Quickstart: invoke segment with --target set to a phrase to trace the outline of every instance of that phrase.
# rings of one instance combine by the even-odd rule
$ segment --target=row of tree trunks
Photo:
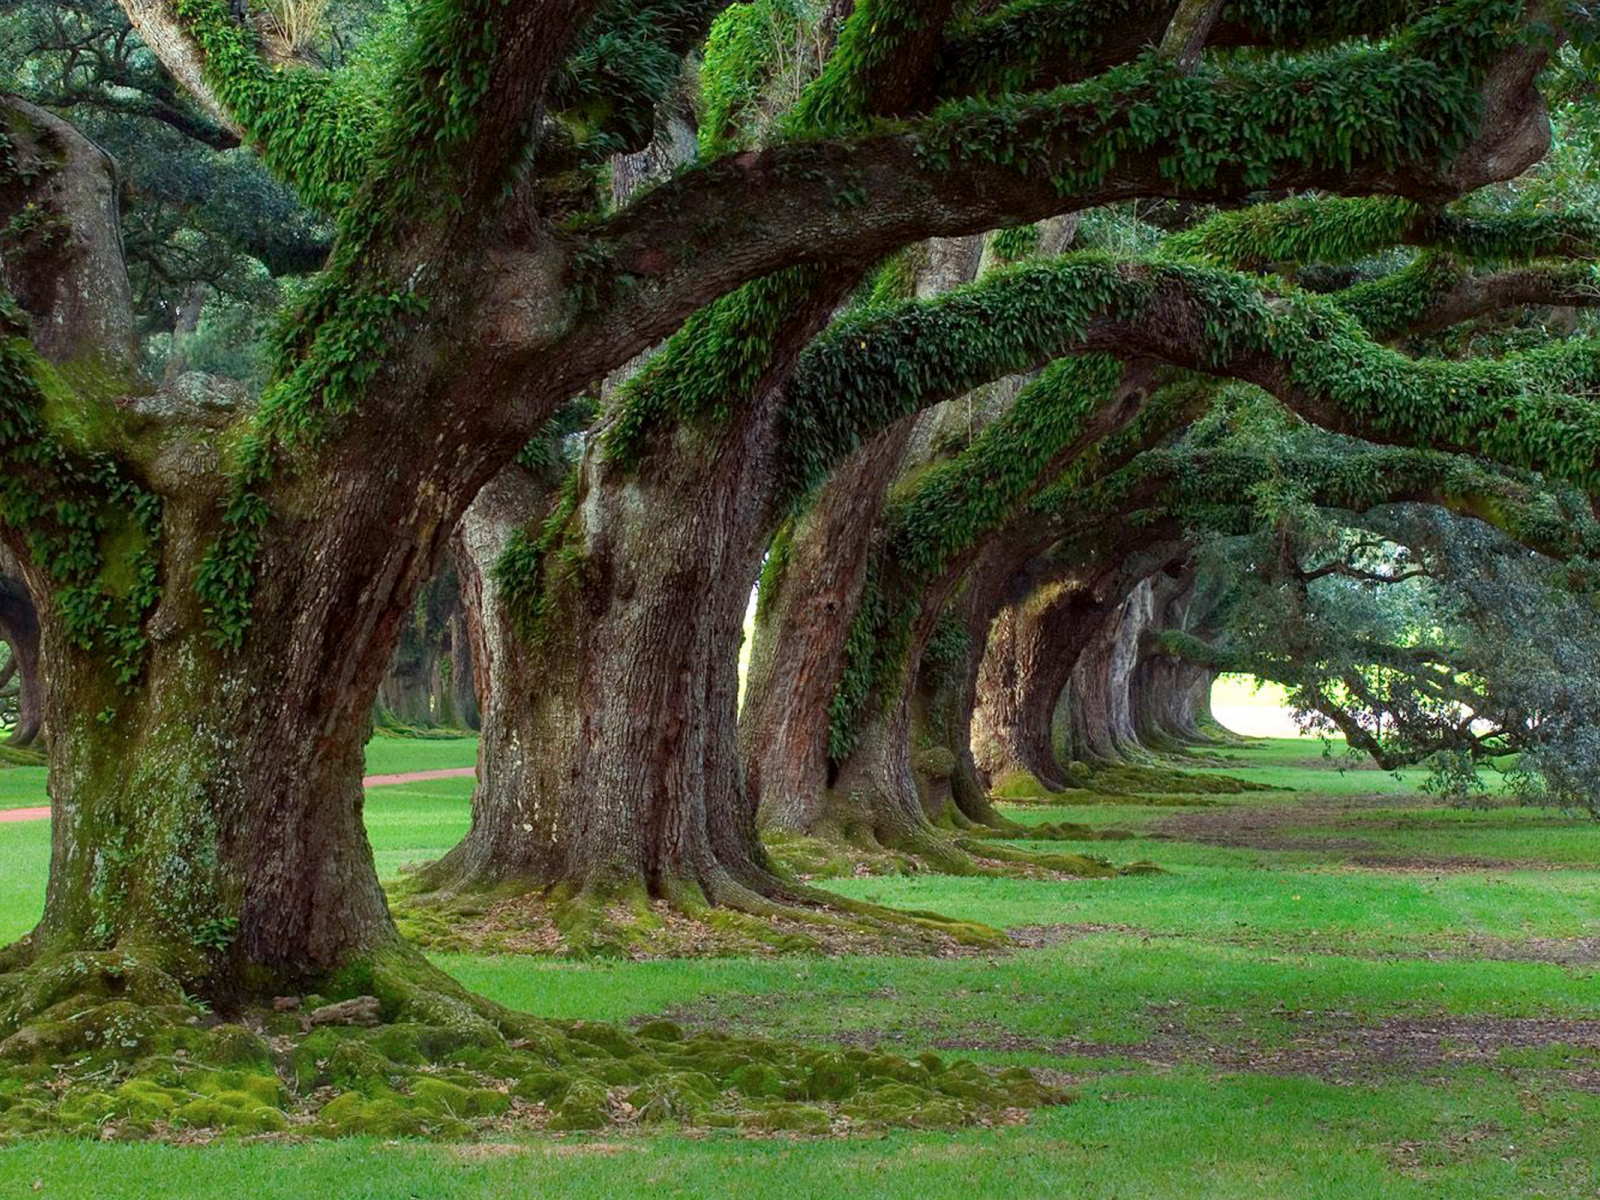
[[[1049,582],[996,616],[981,664],[972,736],[978,765],[992,783],[1012,775],[1029,775],[1052,790],[1066,787],[1056,716],[1085,649],[1102,636],[1106,625],[1117,618],[1132,591],[1141,583],[1131,562],[1092,563],[1059,581]]]
[[[446,559],[445,568],[423,588],[411,620],[403,626],[399,647],[378,689],[379,719],[389,719],[407,727],[456,729],[477,728],[480,722],[466,606],[462,600],[460,570],[453,555]]]
[[[1140,659],[1130,682],[1135,730],[1140,744],[1152,750],[1178,750],[1212,740],[1203,725],[1211,721],[1209,695],[1217,674],[1203,667],[1161,652],[1151,637],[1146,637],[1141,647]],[[1207,613],[1192,570],[1175,581],[1150,633],[1172,630],[1194,633]]]
[[[5,641],[11,656],[6,671],[16,685],[16,720],[8,739],[9,744],[18,747],[30,746],[39,739],[43,728],[43,682],[41,676],[38,614],[22,580],[20,567],[4,548],[0,546],[0,641]]]

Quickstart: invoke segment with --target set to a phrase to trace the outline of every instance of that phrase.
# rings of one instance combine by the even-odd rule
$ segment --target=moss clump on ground
[[[130,955],[78,954],[0,977],[0,1143],[39,1135],[186,1141],[275,1135],[463,1137],[521,1131],[562,1132],[653,1125],[815,1135],[902,1126],[942,1128],[1014,1120],[1020,1111],[1069,1099],[1028,1072],[854,1050],[839,1052],[714,1032],[687,1033],[672,1022],[655,1020],[631,1031],[609,1024],[545,1021],[464,999],[466,994],[407,987],[391,967],[370,973],[379,1026],[334,1026],[304,1003],[262,1007],[225,1022],[193,1005],[171,979]]]
[[[815,911],[795,905],[774,905],[771,912],[751,913],[709,904],[700,895],[680,894],[668,899],[650,897],[640,889],[602,896],[540,889],[519,881],[489,891],[417,894],[404,879],[391,887],[391,908],[403,934],[429,950],[448,953],[521,954],[543,957],[645,959],[734,956],[767,958],[795,955],[896,954],[949,956],[1004,946],[1004,935],[996,929],[931,913],[893,911],[817,892]],[[810,880],[873,873],[849,868],[845,851],[820,843],[795,857],[799,869],[788,872],[800,892],[810,893]],[[863,856],[884,873],[908,873],[919,869],[915,859],[877,851]],[[814,874],[802,868],[824,862],[828,871]]]
[[[1281,789],[1231,776],[1198,773],[1175,768],[1128,764],[1102,765],[1073,762],[1065,771],[1067,786],[1059,789],[1051,788],[1029,772],[1017,771],[998,776],[989,790],[990,800],[1005,803],[1070,805],[1107,803],[1186,806],[1211,803],[1199,797]]]
[[[1098,765],[1074,762],[1065,770],[1066,781],[1071,786],[1102,794],[1215,795],[1284,790],[1269,785],[1225,775],[1193,772],[1175,768],[1126,764]]]

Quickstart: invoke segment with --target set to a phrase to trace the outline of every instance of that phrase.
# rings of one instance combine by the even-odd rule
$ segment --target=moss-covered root
[[[1150,797],[1209,796],[1284,789],[1232,776],[1184,770],[1175,767],[1125,764],[1105,765],[1074,762],[1065,770],[1065,788],[1052,788],[1028,772],[1016,771],[994,779],[988,797],[995,802],[1070,805],[1101,803],[1110,799],[1120,803],[1151,803]]]
[[[651,1124],[822,1134],[898,1126],[947,1128],[1017,1119],[1018,1111],[1068,1100],[1024,1069],[998,1071],[927,1055],[914,1060],[862,1051],[834,1053],[783,1043],[705,1033],[691,1036],[663,1021],[630,1032],[605,1024],[548,1022],[502,1009],[468,994],[413,954],[394,953],[344,972],[325,995],[282,999],[225,1022],[194,1003],[173,979],[133,955],[113,952],[58,957],[0,978],[0,1142],[36,1135],[75,1134],[105,1139],[348,1135],[466,1137],[482,1132],[559,1131]]]
[[[1154,795],[1190,794],[1201,795],[1216,795],[1285,790],[1269,785],[1232,776],[1183,770],[1171,767],[1130,765],[1126,764],[1098,766],[1075,762],[1066,770],[1067,782],[1072,786],[1103,794]]]
[[[774,843],[775,858],[792,867],[797,861],[812,866],[825,862],[827,872],[810,874],[811,878],[843,877],[876,874],[932,873],[1007,878],[1103,878],[1159,872],[1154,864],[1143,861],[1120,867],[1098,857],[1009,846],[1003,840],[1014,836],[1003,829],[975,825],[948,806],[941,820],[945,827],[930,825],[926,833],[889,851],[875,843],[866,846],[829,839],[788,839]],[[1019,824],[1017,837],[1029,837],[1032,830]],[[799,855],[791,847],[801,847]]]
[[[653,897],[641,886],[612,889],[541,888],[524,882],[508,883],[489,891],[421,894],[407,892],[404,882],[392,893],[392,907],[403,934],[427,948],[452,952],[515,953],[560,957],[643,958],[861,953],[948,954],[969,947],[993,947],[1006,943],[1001,931],[931,913],[909,912],[864,904],[809,887],[803,878],[779,884],[775,895],[755,891],[730,879],[721,879],[713,904],[698,884],[676,880]]]
[[[985,821],[973,821],[950,803],[934,824],[939,828],[977,838],[989,837],[1010,840],[1064,841],[1117,841],[1133,839],[1137,835],[1131,830],[1112,828],[1099,828],[1077,823],[1051,822],[1029,825],[1010,820],[991,808]]]

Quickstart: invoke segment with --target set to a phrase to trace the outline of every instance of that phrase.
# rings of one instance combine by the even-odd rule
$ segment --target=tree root
[[[1119,841],[1132,839],[1137,836],[1133,831],[1113,828],[1099,828],[1077,823],[1044,823],[1029,825],[1009,820],[991,806],[985,820],[977,821],[965,816],[953,803],[948,805],[934,826],[978,838],[986,837],[1013,840],[1067,841]]]
[[[1095,856],[1021,848],[1004,844],[1004,840],[1013,837],[1005,828],[977,825],[949,808],[944,815],[945,830],[930,823],[923,832],[908,834],[891,848],[874,841],[866,846],[829,839],[792,839],[811,851],[807,856],[811,863],[826,862],[828,871],[810,876],[820,878],[884,874],[934,873],[971,876],[1048,879],[1073,878],[1111,878],[1116,876],[1160,873],[1156,864],[1142,861],[1120,867]],[[776,856],[793,867],[796,861],[775,846]],[[1032,829],[1019,825],[1020,837],[1029,837]],[[889,870],[881,869],[884,863],[893,864]],[[822,853],[811,847],[827,848]]]
[[[1069,785],[1104,794],[1149,794],[1160,795],[1183,794],[1215,795],[1284,790],[1270,785],[1231,776],[1201,773],[1163,766],[1122,764],[1105,766],[1072,763],[1064,774]]]
[[[1021,770],[996,778],[987,797],[993,803],[1036,804],[1065,806],[1103,804],[1194,806],[1214,803],[1202,797],[1284,789],[1236,777],[1189,771],[1174,768],[1120,764],[1107,766],[1074,762],[1065,772],[1066,787],[1054,787]]]
[[[471,995],[412,951],[396,948],[343,971],[325,995],[278,999],[223,1021],[194,1000],[148,956],[131,950],[60,955],[0,976],[0,1070],[9,1082],[0,1092],[0,1141],[65,1133],[110,1140],[351,1135],[449,1137],[664,1124],[820,1135],[901,1127],[952,1128],[1020,1119],[1018,1111],[1069,1100],[1023,1069],[995,1070],[927,1055],[914,1060],[864,1051],[826,1052],[782,1042],[705,1033],[688,1036],[671,1022],[650,1022],[631,1032],[613,1025],[540,1020]]]
[[[722,874],[707,889],[688,879],[668,881],[652,896],[641,883],[616,889],[547,887],[525,880],[509,881],[487,890],[410,891],[403,882],[393,890],[390,903],[403,934],[430,950],[463,953],[516,953],[554,957],[606,957],[635,959],[725,956],[770,957],[797,954],[879,953],[948,956],[1006,944],[1001,931],[933,913],[898,910],[844,898],[807,885],[805,878],[789,881],[772,877],[759,889]]]
[[[22,747],[0,744],[0,767],[13,766],[45,766],[47,761],[43,751],[34,747]]]

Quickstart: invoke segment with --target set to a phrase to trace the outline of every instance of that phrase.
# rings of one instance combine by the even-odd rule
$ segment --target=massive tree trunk
[[[1152,636],[1163,630],[1191,631],[1191,610],[1195,596],[1195,579],[1192,571],[1158,584],[1159,594],[1156,618],[1142,641],[1139,663],[1130,682],[1135,727],[1141,744],[1153,750],[1179,749],[1211,740],[1199,727],[1202,712],[1209,705],[1209,691],[1217,673],[1162,652]]]
[[[1002,602],[1018,565],[1014,548],[995,538],[970,549],[942,575],[917,589],[911,601],[886,590],[879,603],[914,605],[905,648],[861,711],[854,746],[833,767],[833,776],[820,810],[800,830],[911,851],[934,863],[962,867],[964,858],[936,836],[934,823],[996,822],[972,758],[969,733],[978,666],[992,616]]]
[[[1071,578],[1044,584],[1031,595],[1003,610],[995,619],[979,673],[971,735],[977,764],[994,787],[1013,777],[1027,776],[1052,791],[1066,787],[1054,735],[1054,720],[1057,704],[1085,643],[1102,618],[1107,598],[1089,581]]]
[[[44,912],[35,931],[4,956],[14,966],[82,952],[127,950],[219,1007],[329,982],[408,954],[390,920],[362,824],[363,743],[377,687],[418,589],[432,575],[444,538],[497,453],[509,458],[526,435],[485,420],[471,456],[447,439],[396,440],[378,423],[349,423],[313,462],[283,458],[258,500],[264,513],[237,585],[248,595],[248,621],[222,628],[193,583],[217,543],[231,488],[222,451],[251,413],[238,389],[191,375],[157,390],[136,377],[129,287],[120,251],[114,170],[105,156],[66,124],[39,110],[4,102],[17,162],[44,164],[0,198],[24,204],[33,194],[57,216],[63,235],[0,260],[5,283],[31,317],[33,351],[91,389],[64,402],[105,408],[91,415],[119,430],[91,465],[68,441],[25,463],[17,486],[45,495],[66,488],[74,525],[37,506],[29,528],[0,524],[37,611],[52,805],[51,869]],[[42,410],[28,354],[9,345],[6,403],[37,421]],[[101,568],[82,569],[84,526],[118,554]]]
[[[746,606],[770,520],[766,473],[773,415],[757,403],[734,418],[737,428],[703,431],[684,425],[662,435],[671,442],[638,470],[608,460],[601,438],[591,439],[568,503],[555,514],[560,537],[546,548],[532,584],[539,597],[533,606],[492,595],[480,572],[470,587],[478,597],[485,731],[473,828],[463,845],[426,875],[425,885],[455,889],[516,881],[595,899],[642,889],[656,897],[748,905],[755,894],[775,892],[741,776],[736,740],[737,662]],[[518,511],[527,519],[528,498],[490,493],[463,533],[480,564]]]
[[[531,649],[495,578],[495,567],[520,531],[537,522],[550,506],[557,481],[514,466],[502,470],[480,493],[453,534],[451,549],[456,563],[482,727],[477,781],[472,800],[472,823],[468,834],[446,857],[425,870],[417,880],[423,889],[470,883],[489,884],[534,873],[534,857],[541,848],[533,837],[532,816],[542,808],[536,758],[546,750],[536,714],[549,683],[546,661]]]
[[[1081,651],[1069,677],[1067,705],[1072,759],[1093,763],[1119,764],[1141,755],[1133,722],[1129,680],[1138,662],[1139,640],[1151,620],[1152,596],[1149,579],[1140,580],[1119,604],[1112,606]]]
[[[777,537],[762,573],[745,695],[739,718],[739,748],[749,790],[763,825],[784,829],[806,828],[828,785],[830,707],[843,665],[851,618],[859,604],[875,523],[884,493],[902,457],[911,433],[911,422],[903,422],[870,441],[825,484],[814,504]]]
[[[1015,396],[1015,387],[1005,380],[983,398],[962,398],[915,418],[904,419],[867,442],[829,477],[812,503],[778,534],[762,576],[746,692],[739,720],[740,749],[748,786],[763,826],[784,831],[809,831],[821,824],[831,785],[830,752],[831,707],[844,665],[851,626],[859,607],[885,498],[897,474],[924,464],[939,453],[941,440],[971,437]],[[922,248],[914,288],[919,298],[944,293],[976,276],[985,252],[983,238],[939,239]]]

